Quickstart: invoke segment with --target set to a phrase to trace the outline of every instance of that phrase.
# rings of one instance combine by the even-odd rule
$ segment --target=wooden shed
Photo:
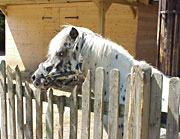
[[[6,40],[6,61],[10,66],[20,65],[21,70],[35,70],[40,62],[46,59],[49,41],[55,36],[56,32],[61,30],[61,25],[69,24],[86,27],[104,36],[121,45],[125,48],[137,59],[145,60],[150,63],[155,64],[156,54],[156,34],[158,10],[158,3],[147,0],[139,0],[135,1],[131,0],[65,0],[12,0],[14,1],[6,0],[0,0],[1,9],[6,16],[5,30],[6,30],[5,36]]]

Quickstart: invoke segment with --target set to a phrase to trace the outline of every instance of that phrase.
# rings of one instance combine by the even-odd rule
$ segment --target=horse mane
[[[131,56],[127,50],[126,50],[121,46],[116,43],[115,43],[108,39],[104,38],[100,35],[96,33],[95,33],[90,30],[86,28],[78,27],[78,28],[82,33],[80,34],[84,33],[88,35],[85,35],[85,44],[82,50],[82,53],[86,54],[90,52],[94,53],[94,55],[98,57],[102,57],[106,56],[110,54],[116,50],[117,50],[120,55],[124,57],[123,58],[127,59],[131,61],[136,60],[132,57],[134,56]]]
[[[74,27],[78,30],[79,34],[79,37],[82,37],[83,34],[87,34],[84,36],[85,42],[83,43],[85,43],[81,52],[85,55],[91,51],[97,57],[103,57],[108,55],[115,50],[117,50],[120,55],[124,57],[123,58],[127,59],[131,61],[135,60],[134,59],[129,53],[127,50],[126,50],[121,46],[113,42],[108,39],[103,38],[101,35],[97,34],[86,28],[82,27],[78,27],[70,25],[65,25],[61,26],[63,27],[62,31],[59,32],[51,41],[49,45],[48,57],[50,55],[52,55],[60,49],[59,47],[61,46],[60,44],[65,41],[66,37],[68,36],[70,31],[72,27]]]

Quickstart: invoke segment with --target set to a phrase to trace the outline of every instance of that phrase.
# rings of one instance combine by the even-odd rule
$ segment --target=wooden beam
[[[0,9],[5,16],[9,15],[8,14],[7,10],[7,6],[0,6]]]
[[[110,2],[115,3],[127,5],[138,6],[138,3],[147,4],[145,5],[149,4],[149,0],[141,0],[137,2],[137,0],[28,0],[29,1],[25,0],[12,0],[14,1],[6,0],[1,0],[0,3],[0,5],[4,5],[2,6],[8,5],[23,4],[40,4],[55,3],[69,3],[73,2],[71,3],[76,2],[90,2],[99,1],[103,1],[107,3],[109,3],[109,1],[112,1]]]
[[[136,1],[132,1],[132,2],[125,0],[112,0],[112,3],[123,4],[125,5],[138,6],[138,2]]]
[[[100,0],[94,0],[94,1],[98,8],[98,30],[97,28],[99,35],[100,33],[103,37],[105,33],[105,15],[109,7],[111,6],[112,2],[111,0],[106,1]]]
[[[53,0],[55,1],[49,0],[51,1],[45,0],[27,0],[29,1],[25,0],[21,0],[15,1],[17,0],[12,1],[2,0],[4,1],[0,1],[0,5],[4,6],[7,5],[12,5],[27,4],[44,4],[59,3],[69,3],[73,2],[71,3],[76,2],[92,2],[92,0]]]
[[[98,9],[98,33],[102,35],[103,36],[104,36],[105,30],[105,12],[103,7],[103,3],[100,3]]]

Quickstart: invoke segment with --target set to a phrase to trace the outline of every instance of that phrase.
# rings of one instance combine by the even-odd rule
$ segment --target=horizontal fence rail
[[[105,77],[105,72],[103,68],[97,68],[96,72],[94,96],[93,98],[91,94],[91,71],[88,71],[86,78],[82,86],[82,95],[79,97],[76,86],[69,97],[63,95],[59,96],[54,95],[53,90],[46,91],[42,91],[38,89],[32,90],[27,82],[26,83],[22,83],[21,73],[17,65],[15,69],[15,80],[13,80],[12,72],[13,70],[2,60],[0,67],[0,89],[1,125],[0,129],[1,133],[1,139],[14,138],[33,138],[42,139],[44,135],[43,130],[43,120],[42,116],[43,112],[43,102],[47,102],[47,106],[45,122],[45,132],[46,138],[51,139],[54,137],[54,130],[53,126],[54,122],[53,115],[54,103],[58,109],[59,119],[58,138],[63,139],[64,135],[64,129],[63,125],[64,121],[64,107],[70,107],[70,129],[69,138],[73,139],[77,139],[78,117],[78,110],[82,110],[81,129],[81,139],[90,138],[90,128],[91,112],[94,112],[94,132],[93,137],[94,139],[103,138],[103,116],[108,114],[108,138],[113,139],[117,139],[120,131],[118,130],[119,118],[124,116],[124,139],[148,139],[160,138],[160,128],[163,127],[167,129],[166,137],[169,138],[178,139],[179,127],[179,101],[180,83],[179,78],[171,78],[169,85],[169,96],[168,113],[161,112],[163,77],[161,73],[150,73],[152,72],[150,67],[146,65],[138,66],[134,66],[132,69],[131,74],[128,75],[126,83],[126,98],[125,105],[119,104],[120,86],[120,72],[117,70],[110,71],[109,102],[104,102],[105,85],[104,87]],[[35,120],[36,125],[36,132],[33,131],[33,120]],[[32,102],[34,99],[36,108],[34,111]],[[35,119],[32,118],[35,111],[36,115]]]

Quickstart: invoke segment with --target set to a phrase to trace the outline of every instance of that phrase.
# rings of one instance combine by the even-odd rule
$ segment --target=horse
[[[120,93],[119,104],[125,104],[126,82],[127,75],[131,72],[132,66],[137,65],[148,64],[143,61],[138,61],[133,58],[123,47],[109,40],[104,38],[98,34],[97,34],[86,28],[67,25],[50,41],[48,55],[48,59],[44,62],[40,63],[38,68],[32,76],[33,83],[36,88],[40,88],[46,90],[50,87],[61,87],[62,85],[67,83],[67,78],[65,77],[82,74],[81,75],[85,76],[90,68],[91,72],[91,86],[93,91],[94,89],[95,71],[97,67],[103,67],[105,71],[105,93],[104,100],[107,101],[109,100],[109,74],[112,69],[118,69],[120,72],[120,82],[121,84],[120,89]],[[121,139],[123,135],[123,118],[120,118],[119,123],[119,130],[118,135]],[[104,116],[104,126],[107,132],[108,131],[107,121],[109,116]],[[56,79],[56,77],[64,79],[60,82],[52,83],[52,79]],[[153,68],[153,72],[160,72],[154,68]]]

